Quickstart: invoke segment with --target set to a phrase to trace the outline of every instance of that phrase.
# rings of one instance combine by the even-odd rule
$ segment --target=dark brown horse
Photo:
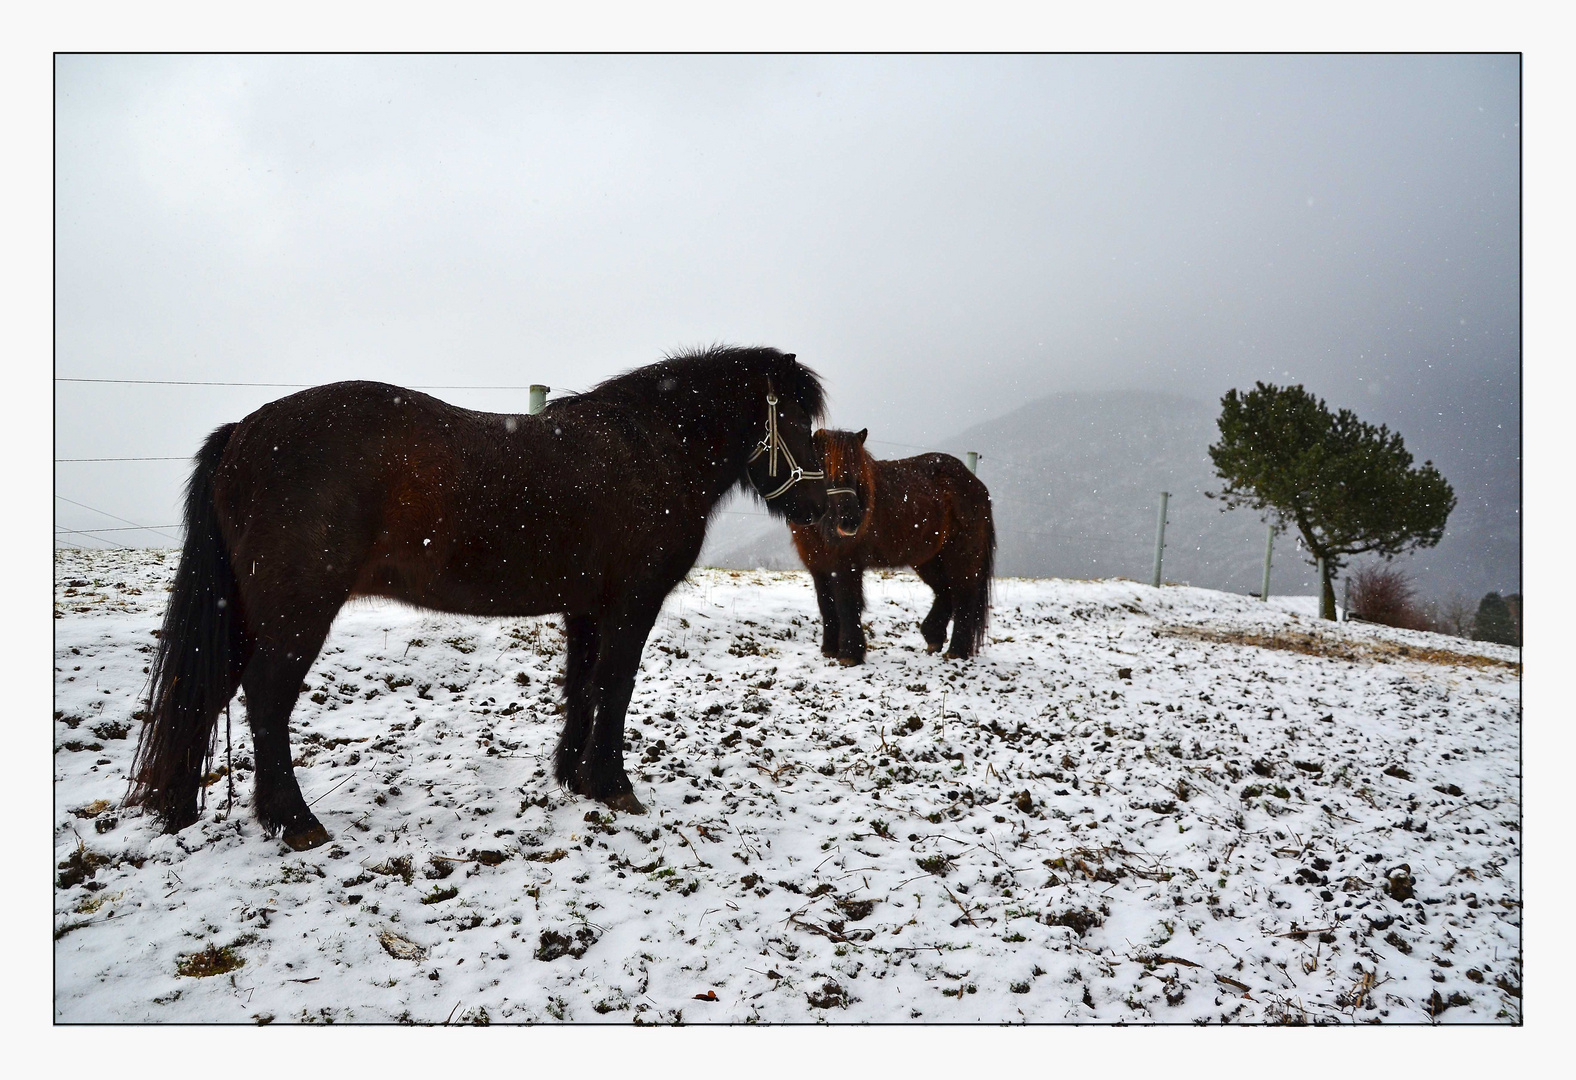
[[[154,663],[129,800],[146,805],[172,832],[196,820],[200,782],[220,712],[243,687],[256,753],[254,808],[262,824],[298,850],[329,838],[302,798],[290,761],[288,717],[337,611],[353,596],[376,596],[455,614],[516,617],[564,613],[567,643],[566,718],[554,760],[557,780],[622,811],[642,812],[622,763],[625,714],[645,641],[665,597],[695,563],[715,504],[733,487],[751,482],[773,513],[804,524],[823,516],[826,500],[817,462],[809,428],[824,406],[820,380],[791,355],[767,348],[713,348],[637,369],[531,415],[473,412],[406,389],[375,382],[338,382],[287,396],[213,432],[200,452],[187,490],[186,537]]]
[[[863,448],[867,430],[855,432],[818,430],[813,438],[826,472],[828,512],[819,524],[789,522],[795,546],[813,578],[823,623],[822,653],[847,665],[863,663],[866,647],[861,621],[863,608],[862,571],[867,567],[912,567],[935,592],[934,604],[919,628],[931,653],[944,646],[949,619],[954,624],[948,658],[972,657],[985,640],[996,538],[987,487],[955,457],[935,452],[898,460],[876,460]]]

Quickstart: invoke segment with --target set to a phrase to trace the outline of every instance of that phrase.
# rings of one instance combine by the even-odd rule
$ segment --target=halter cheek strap
[[[798,465],[778,428],[776,407],[778,399],[774,393],[767,393],[768,412],[766,436],[758,443],[746,464],[752,464],[763,454],[768,454],[769,476],[775,478],[778,473],[778,456],[780,452],[789,470],[788,478],[782,485],[769,493],[762,492],[762,498],[769,500],[781,496],[802,479],[825,479],[825,472],[819,470],[807,471]]]

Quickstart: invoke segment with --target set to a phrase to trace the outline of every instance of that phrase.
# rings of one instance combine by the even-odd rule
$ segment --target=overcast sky
[[[1295,383],[1401,430],[1418,456],[1438,461],[1464,500],[1517,481],[1520,393],[1520,69],[1516,57],[108,57],[68,56],[56,60],[56,377],[304,383],[368,377],[407,385],[543,383],[575,390],[689,344],[762,342],[795,352],[827,379],[836,425],[871,428],[871,437],[925,445],[1053,391],[1140,387],[1211,398],[1259,379]],[[190,456],[206,432],[288,389],[55,383],[56,458]],[[145,525],[175,522],[187,462],[58,463],[57,528],[122,525],[77,503]],[[470,408],[524,410],[524,391],[434,391]]]

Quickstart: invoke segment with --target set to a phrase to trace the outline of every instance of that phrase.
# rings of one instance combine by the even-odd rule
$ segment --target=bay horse
[[[813,440],[826,473],[827,514],[819,523],[791,522],[789,526],[798,555],[812,575],[823,625],[822,654],[849,666],[864,662],[866,646],[861,620],[864,605],[861,575],[866,567],[912,567],[935,594],[934,604],[919,628],[930,653],[945,645],[949,619],[954,626],[947,658],[971,658],[985,641],[996,542],[990,497],[985,485],[955,457],[937,452],[896,460],[876,460],[863,448],[868,429],[854,432],[820,429]]]
[[[621,812],[644,813],[623,766],[624,721],[643,647],[665,597],[693,566],[717,503],[734,487],[752,484],[773,514],[804,525],[827,509],[810,427],[825,403],[820,378],[790,355],[770,348],[712,347],[632,370],[532,415],[473,412],[411,390],[376,382],[338,382],[290,394],[214,431],[196,456],[186,495],[186,535],[153,664],[127,802],[143,804],[173,833],[198,819],[198,793],[220,713],[242,687],[255,748],[254,812],[265,829],[300,851],[330,838],[305,802],[292,769],[288,720],[304,679],[341,607],[352,597],[383,597],[442,612],[511,618],[563,613],[566,637],[565,720],[554,758],[556,780]]]

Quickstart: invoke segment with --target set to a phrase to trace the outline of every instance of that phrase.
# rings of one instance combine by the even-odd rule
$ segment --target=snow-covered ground
[[[203,821],[174,837],[119,806],[136,737],[136,708],[176,556],[172,552],[59,552],[55,586],[55,1017],[62,1021],[739,1022],[743,1021],[1510,1022],[1521,1018],[1519,653],[1512,649],[1366,625],[1333,625],[1228,593],[1120,581],[999,579],[989,645],[973,663],[926,654],[916,628],[930,595],[913,574],[868,574],[869,663],[849,670],[821,657],[813,593],[806,574],[698,570],[671,596],[647,647],[631,710],[626,760],[649,816],[616,816],[556,788],[548,773],[560,715],[561,630],[556,619],[479,620],[362,602],[343,611],[293,713],[297,776],[334,842],[298,855],[261,833],[249,811],[251,742],[238,705],[227,753],[222,719],[214,768],[234,764],[234,809],[223,777],[210,785]]]

